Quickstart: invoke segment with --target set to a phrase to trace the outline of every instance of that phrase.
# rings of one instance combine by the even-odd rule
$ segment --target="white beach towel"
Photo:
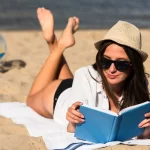
[[[67,133],[65,128],[61,125],[57,124],[54,120],[50,119],[47,119],[41,116],[32,110],[31,108],[27,107],[25,103],[11,102],[7,102],[9,103],[0,103],[0,115],[5,117],[7,118],[11,118],[16,124],[20,124],[24,125],[27,129],[30,135],[35,137],[42,136],[45,143],[47,147],[47,149],[56,149],[75,150],[73,149],[82,150],[88,150],[109,146],[115,145],[121,143],[131,145],[150,145],[150,140],[133,140],[122,142],[119,141],[111,142],[104,144],[95,144],[80,140],[76,139],[72,133]]]

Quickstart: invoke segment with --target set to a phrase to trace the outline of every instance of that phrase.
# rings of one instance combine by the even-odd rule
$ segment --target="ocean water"
[[[80,19],[80,29],[98,29],[109,28],[115,23],[119,20],[123,20],[128,21],[136,25],[141,28],[150,28],[150,0],[94,0],[0,0],[0,30],[18,30],[25,29],[23,30],[30,29],[40,29],[40,27],[36,15],[36,9],[39,7],[44,7],[50,9],[54,15],[55,19],[55,25],[56,29],[63,29],[65,26],[69,17],[72,16],[78,16]]]

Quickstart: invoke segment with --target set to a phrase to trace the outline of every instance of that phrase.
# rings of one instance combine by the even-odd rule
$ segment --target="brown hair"
[[[118,101],[118,100],[113,91],[107,80],[104,75],[103,70],[100,65],[101,59],[104,53],[104,52],[108,46],[115,43],[123,48],[128,56],[132,64],[133,68],[131,73],[127,79],[124,85],[123,100],[123,101],[120,107],[120,110],[129,106],[130,106],[142,103],[142,102],[149,101],[148,82],[146,75],[149,75],[144,72],[144,68],[141,56],[133,49],[131,49],[131,48],[117,43],[109,40],[108,40],[101,43],[97,54],[96,57],[96,61],[94,65],[93,66],[95,70],[97,70],[100,75],[102,79],[102,83],[105,89],[107,94],[113,101],[116,107],[119,108]],[[140,67],[140,71],[139,69]]]

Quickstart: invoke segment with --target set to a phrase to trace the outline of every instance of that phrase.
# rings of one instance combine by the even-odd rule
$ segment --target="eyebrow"
[[[119,60],[130,61],[129,59],[125,58],[118,58],[115,60]],[[109,56],[105,55],[103,55],[104,57],[109,59],[112,60]]]

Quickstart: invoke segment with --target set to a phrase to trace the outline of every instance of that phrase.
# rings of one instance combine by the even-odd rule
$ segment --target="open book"
[[[145,119],[144,114],[148,112],[150,112],[150,102],[145,102],[140,104],[129,107],[122,110],[117,115],[116,113],[109,110],[100,109],[95,107],[90,107],[86,105],[81,105],[79,111],[84,115],[85,119],[85,123],[77,124],[75,131],[75,137],[92,142],[97,143],[104,143],[112,141],[124,141],[139,135],[144,131],[144,128],[139,128],[138,126],[141,121]]]

